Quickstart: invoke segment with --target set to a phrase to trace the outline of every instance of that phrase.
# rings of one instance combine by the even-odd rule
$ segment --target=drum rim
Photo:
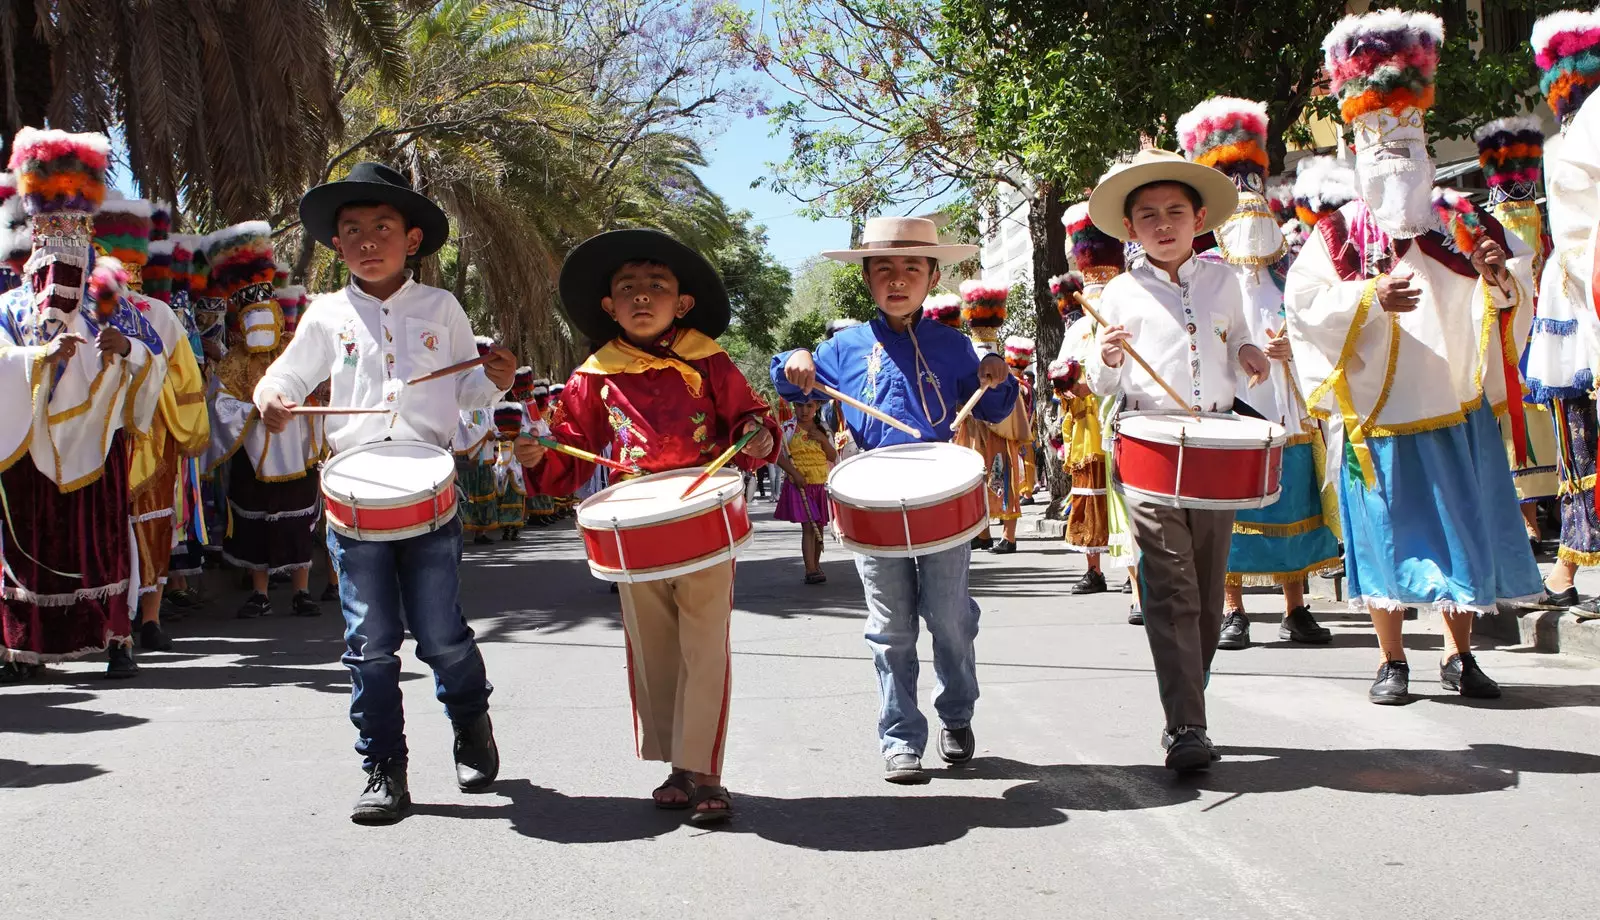
[[[325,461],[319,477],[321,490],[325,498],[331,499],[352,507],[358,506],[375,509],[402,507],[424,501],[440,494],[445,488],[454,484],[456,476],[453,452],[430,442],[412,439],[369,442],[341,451]],[[328,483],[328,473],[337,467],[340,458],[370,451],[384,446],[419,445],[450,461],[448,475],[432,487],[431,491],[419,491],[400,498],[379,501],[358,499],[354,496],[339,491]]]
[[[980,453],[970,448],[948,442],[917,442],[913,444],[902,444],[890,445],[861,452],[838,463],[829,474],[827,484],[830,497],[836,502],[864,510],[898,510],[903,507],[907,510],[920,509],[945,502],[965,494],[976,486],[981,487],[987,473]],[[841,497],[834,484],[835,477],[849,465],[880,452],[909,447],[923,447],[929,445],[943,445],[954,450],[964,451],[978,458],[978,469],[976,475],[969,481],[931,496],[920,498],[914,503],[901,504],[899,500],[882,500],[859,498],[852,496]]]
[[[615,526],[620,529],[628,529],[687,518],[730,503],[736,495],[743,495],[743,475],[736,470],[718,470],[718,475],[726,474],[738,476],[738,480],[718,488],[709,488],[710,484],[715,478],[702,485],[697,495],[679,502],[667,510],[655,512],[624,522],[616,521]],[[593,506],[599,504],[602,498],[626,486],[655,479],[680,478],[685,471],[692,471],[697,475],[705,471],[703,466],[660,472],[632,478],[613,484],[582,501],[577,507],[577,524],[588,529],[607,531],[613,529],[613,520],[609,518],[596,520]],[[734,493],[725,496],[724,492]]]
[[[1269,426],[1271,437],[1265,444],[1260,440],[1220,440],[1203,436],[1197,437],[1185,437],[1181,442],[1174,436],[1136,432],[1126,433],[1126,437],[1134,440],[1175,446],[1181,443],[1187,447],[1234,450],[1249,449],[1268,449],[1285,446],[1288,440],[1288,428],[1273,422],[1257,419],[1247,419],[1253,422],[1261,422]],[[1124,435],[1122,428],[1124,419],[1138,419],[1159,416],[1183,418],[1186,413],[1161,410],[1142,410],[1137,412],[1127,412],[1118,416],[1116,428],[1119,439]],[[1208,413],[1201,413],[1201,419],[1231,419],[1246,420],[1246,417],[1230,413]]]

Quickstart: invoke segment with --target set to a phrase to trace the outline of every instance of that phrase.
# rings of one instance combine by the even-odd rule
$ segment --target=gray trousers
[[[1224,587],[1235,512],[1188,509],[1131,501],[1127,503],[1131,535],[1139,551],[1139,594],[1168,730],[1183,726],[1206,727],[1205,681],[1216,652],[1224,611]]]

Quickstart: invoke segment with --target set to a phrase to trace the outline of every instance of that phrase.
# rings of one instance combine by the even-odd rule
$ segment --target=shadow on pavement
[[[103,768],[89,764],[31,764],[20,761],[0,759],[0,788],[31,788],[48,785],[58,785],[79,782],[107,773]]]
[[[73,734],[124,729],[149,722],[146,718],[79,708],[72,705],[96,700],[96,693],[48,692],[9,692],[0,698],[0,733],[43,734]],[[93,677],[103,685],[105,681],[97,674]]]

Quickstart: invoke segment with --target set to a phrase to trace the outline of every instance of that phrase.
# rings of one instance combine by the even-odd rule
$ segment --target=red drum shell
[[[686,502],[682,516],[636,523],[621,522],[614,528],[604,523],[604,513],[596,509],[602,502],[625,494],[622,490],[648,479],[666,478],[679,491],[703,470],[693,469],[660,474],[619,483],[586,500],[579,508],[578,529],[582,538],[591,573],[598,579],[617,582],[643,582],[676,577],[731,560],[749,540],[753,532],[742,487],[727,488],[724,498],[707,506],[703,497],[717,486],[715,478],[696,491],[703,500]]]
[[[1261,439],[1249,440],[1241,438],[1236,446],[1221,446],[1215,438],[1200,434],[1196,425],[1195,443],[1177,444],[1132,433],[1125,427],[1118,427],[1115,450],[1115,478],[1129,500],[1189,508],[1221,510],[1261,508],[1276,502],[1279,494],[1285,438],[1281,434],[1270,444]],[[1205,423],[1221,422],[1225,433],[1229,417],[1206,416]],[[1182,482],[1177,484],[1181,452]]]
[[[835,528],[846,548],[863,555],[901,558],[935,554],[967,542],[990,523],[982,457],[969,449],[946,443],[917,443],[880,448],[851,457],[834,468],[828,483],[833,506]]]

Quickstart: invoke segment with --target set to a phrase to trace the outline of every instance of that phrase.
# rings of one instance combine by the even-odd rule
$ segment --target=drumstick
[[[921,431],[886,414],[879,410],[822,383],[816,383],[813,387],[829,396],[855,408],[870,416],[903,432],[919,439],[924,435]]]
[[[747,432],[712,462],[700,476],[696,478],[680,496],[680,500],[686,499],[708,479],[725,465],[759,433],[765,428],[756,426]]]
[[[636,474],[641,471],[636,467],[626,465],[578,448],[569,446],[549,438],[540,436],[533,439],[546,448],[627,474]]]
[[[301,415],[330,415],[353,414],[386,414],[392,410],[380,407],[361,408],[352,407],[300,406],[296,406],[289,409],[292,414]]]
[[[1182,409],[1186,413],[1194,417],[1199,417],[1189,406],[1188,402],[1178,395],[1177,391],[1164,380],[1139,354],[1130,343],[1124,342],[1121,346],[1122,350],[1138,364]],[[1093,321],[1104,327],[1111,326],[1097,312],[1083,296],[1080,292],[1074,292],[1073,297]]]
[[[483,355],[472,359],[454,364],[406,382],[407,387],[434,380],[483,365],[491,359],[492,355]]]
[[[972,413],[983,395],[990,388],[986,385],[982,385],[976,391],[960,409],[950,425],[952,433],[957,432],[961,426]]]

